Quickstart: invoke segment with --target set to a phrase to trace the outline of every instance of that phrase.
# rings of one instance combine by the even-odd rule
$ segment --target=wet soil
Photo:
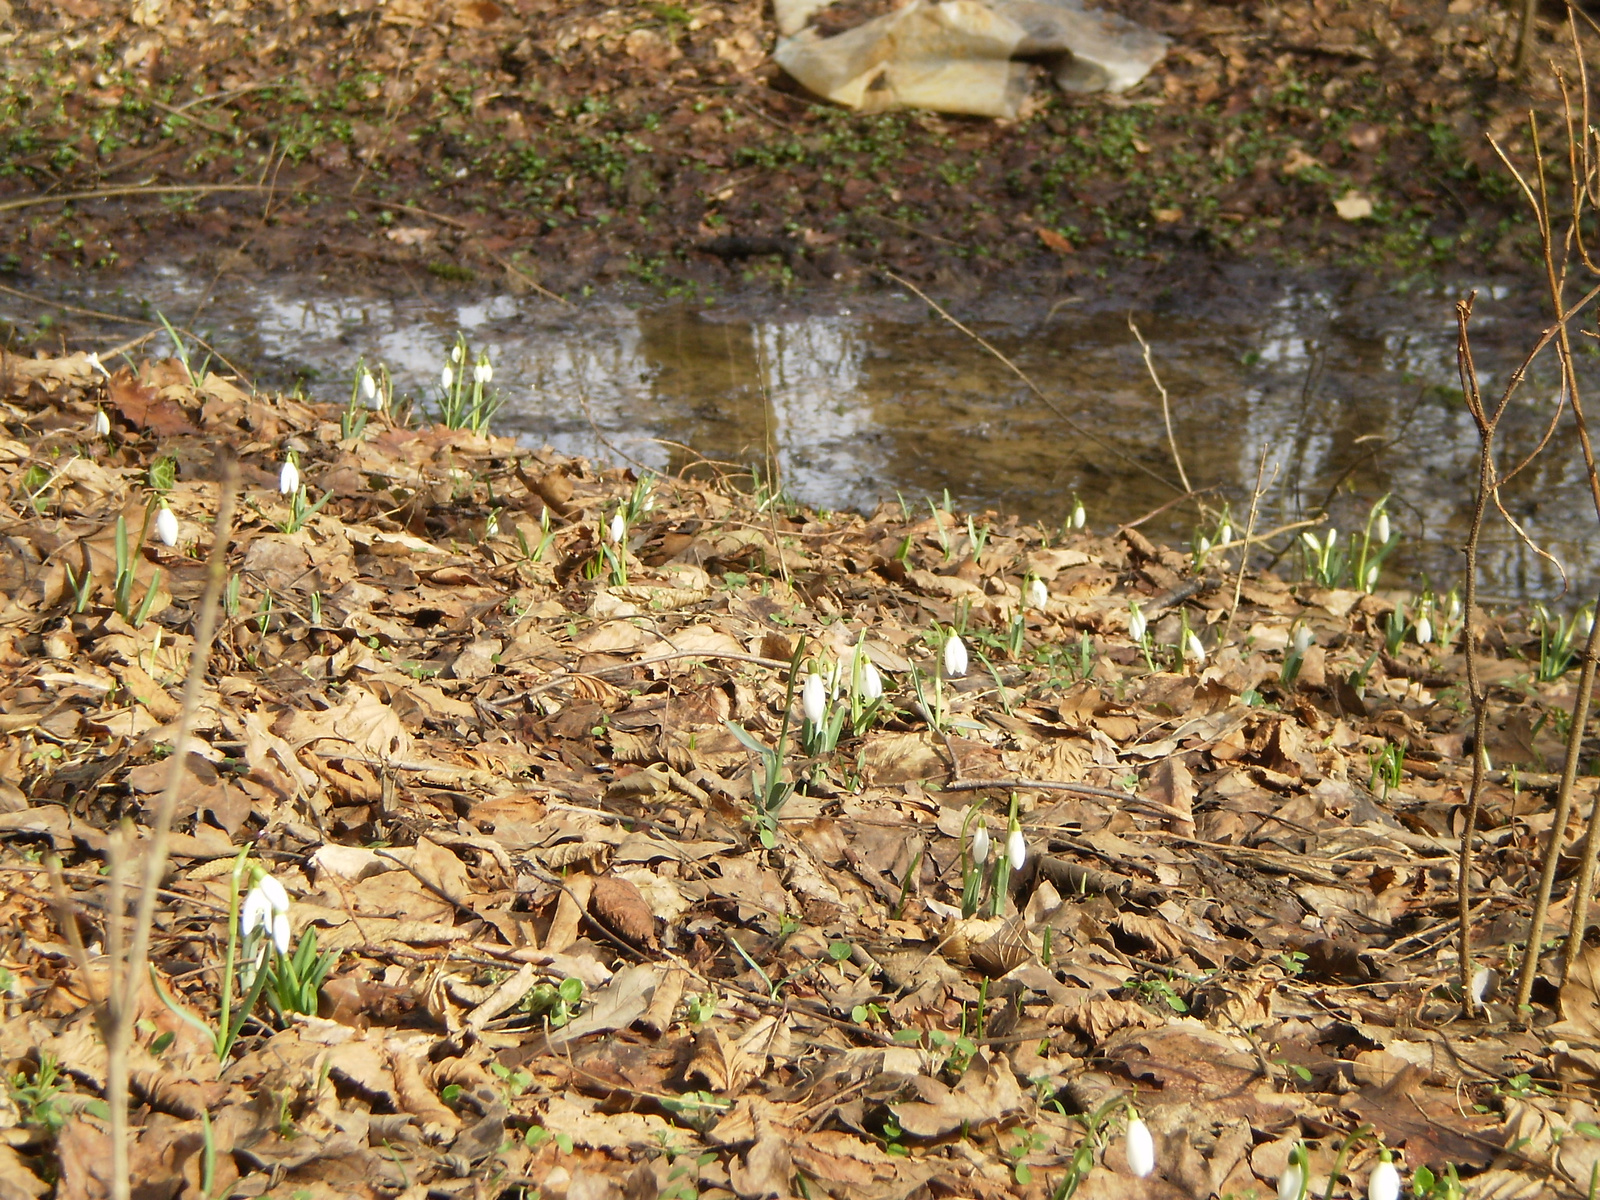
[[[1489,3],[1248,3],[1234,6],[1128,0],[1115,8],[1174,39],[1168,59],[1129,95],[1068,98],[1042,80],[1022,120],[1007,123],[908,112],[863,116],[811,101],[770,63],[771,17],[760,4],[594,4],[567,0],[209,3],[10,0],[0,39],[0,281],[19,289],[68,272],[197,260],[219,271],[306,267],[392,289],[498,281],[575,297],[605,283],[633,280],[658,293],[699,295],[747,282],[777,286],[867,279],[884,266],[948,291],[1002,284],[1050,289],[1140,260],[1151,270],[1187,276],[1194,261],[1256,257],[1416,270],[1526,264],[1533,241],[1512,185],[1484,135],[1496,135],[1514,157],[1524,148],[1527,107],[1553,112],[1560,29],[1541,27],[1534,74],[1519,84],[1505,71],[1515,34],[1509,13]],[[1370,217],[1342,220],[1332,202],[1353,194],[1371,201]]]

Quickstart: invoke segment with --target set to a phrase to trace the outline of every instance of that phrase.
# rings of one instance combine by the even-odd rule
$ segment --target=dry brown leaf
[[[589,911],[616,932],[636,945],[654,947],[657,943],[654,914],[635,884],[628,880],[614,875],[607,875],[595,879],[589,901]]]

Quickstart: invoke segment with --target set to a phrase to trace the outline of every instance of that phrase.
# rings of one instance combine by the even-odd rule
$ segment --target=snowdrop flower
[[[300,484],[300,475],[297,467],[292,458],[286,458],[281,467],[279,481],[279,490],[281,494],[290,495],[298,491]]]
[[[491,514],[486,521],[485,532],[485,537],[493,537],[499,534],[498,516]]]
[[[1148,624],[1139,602],[1131,600],[1130,605],[1129,626],[1128,624],[1130,638],[1135,642],[1142,643],[1146,634]]]
[[[958,634],[951,633],[943,648],[943,661],[945,674],[950,677],[963,677],[968,669],[968,654],[964,643]]]
[[[1155,1151],[1151,1134],[1147,1124],[1140,1118],[1136,1116],[1129,1120],[1126,1131],[1125,1155],[1129,1169],[1136,1177],[1143,1178],[1149,1176],[1155,1169]]]
[[[108,437],[111,432],[111,425],[107,414],[102,410],[96,410],[92,426],[93,435],[97,437]]]
[[[1391,535],[1391,526],[1387,512],[1380,512],[1375,522],[1374,531],[1374,536],[1379,545],[1387,544]]]
[[[474,368],[474,380],[480,384],[488,384],[492,379],[492,368],[487,359],[482,359]]]
[[[451,367],[447,364],[442,368],[440,378],[443,389],[447,392],[451,391],[454,381],[454,374]]]
[[[1332,548],[1336,542],[1337,534],[1336,528],[1330,527],[1323,544],[1325,548]]]
[[[1296,627],[1292,640],[1292,644],[1294,652],[1303,656],[1314,642],[1314,637],[1309,627],[1303,624]]]
[[[1398,1169],[1393,1162],[1391,1152],[1384,1148],[1381,1152],[1381,1161],[1373,1170],[1369,1178],[1367,1193],[1368,1200],[1398,1200],[1401,1189],[1401,1181]]]
[[[1011,870],[1020,871],[1026,862],[1027,856],[1027,847],[1022,830],[1015,826],[1008,832],[1006,847]]]
[[[155,526],[157,537],[166,547],[172,547],[176,545],[179,531],[178,523],[175,515],[169,507],[163,501],[156,515]]]
[[[241,934],[248,939],[257,929],[266,931],[281,954],[288,952],[291,932],[288,920],[289,898],[281,883],[269,874],[261,872],[247,895],[240,912]]]
[[[1183,651],[1185,658],[1191,660],[1198,666],[1204,665],[1206,658],[1206,651],[1198,636],[1193,630],[1188,630],[1185,635]]]
[[[1425,612],[1416,619],[1414,633],[1416,642],[1420,645],[1426,645],[1433,640],[1433,626],[1428,616]]]
[[[1212,547],[1212,543],[1208,537],[1202,534],[1200,535],[1196,544],[1197,553],[1202,558],[1208,554]]]
[[[827,700],[825,683],[820,675],[814,672],[808,675],[802,688],[802,707],[805,718],[814,726],[820,726],[825,718]]]
[[[1069,519],[1072,528],[1082,530],[1086,525],[1086,511],[1080,499],[1074,498],[1074,505]]]
[[[1029,581],[1025,590],[1025,603],[1030,607],[1041,610],[1046,608],[1049,597],[1049,592],[1043,580],[1037,577],[1033,577]]]
[[[1292,1158],[1279,1178],[1277,1192],[1279,1200],[1300,1200],[1305,1189],[1306,1179],[1305,1169],[1296,1158]]]
[[[1453,588],[1448,598],[1447,613],[1451,621],[1459,619],[1462,614],[1462,601]],[[1588,612],[1586,620],[1585,633],[1593,626],[1593,612]]]
[[[622,512],[619,508],[613,515],[609,523],[607,534],[609,541],[615,544],[621,544],[626,533],[626,523]]]
[[[991,839],[986,825],[980,822],[974,828],[971,841],[972,856],[975,863],[982,864],[987,862],[990,854],[991,846]]]
[[[1302,541],[1312,552],[1320,555],[1322,548],[1322,544],[1313,532],[1309,531],[1302,532],[1301,537]]]
[[[1380,568],[1378,564],[1374,563],[1368,567],[1365,583],[1367,590],[1371,591],[1375,588],[1379,578]]]
[[[1217,538],[1217,546],[1220,548],[1225,548],[1232,544],[1233,536],[1233,531],[1230,523],[1224,521],[1218,529]]]
[[[859,681],[859,695],[862,700],[869,704],[878,700],[882,697],[883,689],[881,676],[875,666],[869,659],[863,658]]]
[[[85,356],[88,364],[95,370],[99,371],[108,381],[111,377],[111,373],[105,368],[100,359],[98,353],[89,353]]]
[[[360,381],[360,388],[362,396],[369,407],[377,407],[377,388],[375,379],[370,372],[363,371]]]
[[[452,347],[450,354],[450,359],[452,363],[460,363],[463,352],[459,342]]]

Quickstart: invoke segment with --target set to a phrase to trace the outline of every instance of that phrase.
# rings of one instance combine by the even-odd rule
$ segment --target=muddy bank
[[[1073,99],[1043,87],[1025,117],[1012,124],[905,113],[863,117],[810,101],[770,64],[771,25],[759,4],[603,5],[573,2],[219,5],[14,2],[0,71],[0,202],[118,189],[115,198],[2,209],[0,268],[12,281],[203,255],[218,270],[293,266],[414,283],[492,281],[575,296],[606,281],[635,280],[658,292],[694,294],[751,281],[780,286],[854,280],[881,264],[947,289],[1026,277],[1092,277],[1130,258],[1168,260],[1184,251],[1423,268],[1470,262],[1506,267],[1525,261],[1530,242],[1508,180],[1483,137],[1492,132],[1518,153],[1525,107],[1552,108],[1550,72],[1516,86],[1495,65],[1509,58],[1510,18],[1498,5],[1462,0],[1449,4],[1277,3],[1219,7],[1129,0],[1120,11],[1174,39],[1168,59],[1132,94]],[[1369,217],[1342,220],[1332,202],[1353,194],[1371,202]]]

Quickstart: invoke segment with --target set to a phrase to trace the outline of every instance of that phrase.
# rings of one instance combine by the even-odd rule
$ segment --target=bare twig
[[[1221,641],[1225,644],[1229,637],[1242,592],[1242,585],[1248,566],[1252,541],[1261,498],[1271,483],[1263,483],[1269,447],[1269,443],[1263,442],[1261,447],[1256,481],[1252,494],[1243,541],[1243,547],[1231,605]],[[1277,475],[1277,469],[1275,464],[1273,474],[1274,483]]]
[[[107,1048],[107,1102],[110,1108],[112,1143],[112,1192],[114,1200],[128,1200],[130,1193],[128,1132],[129,1056],[140,994],[143,990],[159,884],[166,867],[169,835],[184,774],[195,716],[204,686],[227,568],[239,474],[238,464],[230,455],[223,460],[213,544],[208,564],[207,583],[195,625],[193,649],[174,737],[170,767],[164,789],[156,802],[148,846],[144,851],[133,926],[123,954],[124,923],[120,901],[126,850],[113,839],[108,938],[114,981],[102,1012],[102,1032]],[[120,836],[130,840],[133,832],[125,826]]]
[[[1129,314],[1128,327],[1139,343],[1147,370],[1161,397],[1162,412],[1170,451],[1184,491],[1192,494],[1194,490],[1184,468],[1173,428],[1169,395],[1154,366],[1150,346]]]

